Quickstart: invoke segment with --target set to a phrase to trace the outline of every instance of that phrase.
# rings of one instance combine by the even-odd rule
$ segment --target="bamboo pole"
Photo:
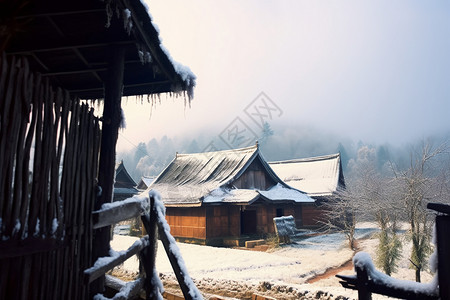
[[[11,180],[13,167],[12,169],[11,155],[10,154],[12,145],[11,136],[12,125],[11,123],[14,118],[14,112],[13,93],[16,87],[16,82],[15,78],[19,75],[16,74],[16,61],[14,57],[10,66],[9,73],[7,90],[5,92],[4,105],[3,107],[2,132],[0,144],[0,158],[2,159],[1,172],[2,179],[0,182],[0,191],[4,194],[2,195],[3,205],[3,211],[2,213],[4,226],[6,227],[6,235],[9,235],[12,230],[13,225],[11,219],[11,212],[12,208],[11,199],[11,188],[12,184]],[[18,71],[20,74],[20,69]]]
[[[41,75],[33,76],[33,92],[30,98],[32,108],[30,108],[31,112],[31,122],[28,128],[28,130],[25,143],[23,171],[22,176],[22,181],[27,184],[23,184],[22,199],[21,198],[22,205],[20,215],[20,219],[24,222],[20,232],[20,236],[25,239],[25,232],[26,224],[30,224],[27,218],[30,202],[30,195],[31,191],[30,186],[30,177],[29,164],[31,155],[30,153],[35,130],[36,123],[37,117],[36,118],[37,113],[36,96],[39,92],[41,81],[41,77]]]
[[[30,214],[28,222],[29,224],[28,228],[29,232],[29,236],[32,236],[35,231],[39,214],[41,203],[40,199],[41,193],[41,187],[42,183],[40,179],[41,165],[42,139],[41,130],[42,132],[42,113],[43,101],[44,93],[42,83],[36,96],[37,98],[35,103],[37,112],[36,117],[37,118],[36,123],[34,140],[35,150],[33,164],[33,171],[32,188],[30,200]]]

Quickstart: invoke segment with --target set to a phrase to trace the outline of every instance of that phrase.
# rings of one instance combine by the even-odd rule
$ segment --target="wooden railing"
[[[361,300],[370,300],[372,293],[403,299],[450,299],[450,288],[449,284],[450,280],[450,238],[448,234],[450,230],[450,206],[437,203],[429,203],[427,207],[437,212],[436,221],[436,242],[438,263],[437,270],[437,281],[425,284],[395,279],[375,270],[368,254],[364,253],[359,253],[355,255],[354,262],[356,275],[347,276],[341,275],[336,275],[340,280],[341,285],[346,288],[358,290],[358,298]]]
[[[158,299],[162,291],[162,288],[155,268],[155,264],[158,236],[162,243],[167,254],[185,299],[203,299],[186,270],[184,262],[176,244],[175,240],[170,233],[170,228],[167,223],[165,217],[165,209],[157,193],[150,192],[149,197],[141,196],[136,196],[123,201],[117,202],[103,206],[101,210],[93,212],[94,228],[99,228],[112,225],[124,220],[140,216],[147,233],[147,235],[138,240],[125,251],[118,253],[112,252],[113,256],[99,258],[90,269],[85,270],[85,280],[87,284],[102,276],[108,271],[121,264],[126,260],[134,255],[138,255],[140,260],[141,268],[144,272],[140,274],[139,278],[134,281],[126,283],[122,283],[111,276],[106,276],[106,285],[113,286],[119,292],[112,299],[130,299],[138,294],[142,291],[145,291],[146,299]],[[109,299],[99,294],[93,298],[100,299]]]

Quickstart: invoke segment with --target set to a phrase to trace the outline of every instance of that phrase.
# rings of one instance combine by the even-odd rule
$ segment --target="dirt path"
[[[310,279],[305,282],[307,283],[314,283],[323,279],[325,279],[340,273],[345,270],[351,270],[353,267],[352,259],[351,259],[346,262],[338,267],[332,268],[327,269],[324,274],[317,275]]]
[[[350,270],[354,269],[353,268],[352,258],[344,263],[337,267],[329,268],[322,274],[317,275],[307,280],[306,283],[314,283],[321,280],[326,279],[337,274],[341,273],[343,271]],[[355,247],[354,254],[358,252],[360,249],[359,245],[358,240],[355,240]]]

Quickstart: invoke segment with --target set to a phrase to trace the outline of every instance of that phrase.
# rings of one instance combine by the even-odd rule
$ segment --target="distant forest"
[[[411,150],[424,142],[436,144],[441,144],[450,139],[448,135],[430,137],[399,146],[395,146],[388,144],[370,144],[361,140],[356,142],[346,138],[330,134],[326,134],[307,128],[302,129],[285,127],[271,128],[269,124],[265,124],[264,128],[260,134],[258,140],[262,154],[267,161],[274,161],[318,156],[332,154],[340,152],[345,176],[347,178],[352,176],[352,166],[359,160],[370,157],[371,160],[376,162],[376,166],[381,170],[391,164],[395,164],[397,168],[408,167]],[[153,139],[147,142],[141,142],[132,150],[118,153],[117,160],[123,160],[126,168],[137,183],[142,176],[157,176],[175,157],[176,153],[196,153],[203,152],[213,149],[222,150],[231,149],[216,135],[206,134],[199,134],[194,138],[169,137],[165,136],[160,139]],[[255,143],[244,145],[249,146]]]

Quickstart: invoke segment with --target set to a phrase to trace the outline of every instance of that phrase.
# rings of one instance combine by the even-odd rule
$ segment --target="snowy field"
[[[328,277],[312,283],[306,283],[317,275],[325,273],[329,268],[337,268],[350,260],[355,253],[348,248],[344,235],[336,233],[296,240],[294,244],[281,246],[264,252],[204,246],[178,243],[179,248],[189,272],[200,291],[205,294],[206,299],[210,293],[240,299],[249,299],[253,292],[269,295],[278,299],[297,299],[302,295],[307,295],[306,299],[315,297],[317,291],[325,292],[335,297],[340,295],[351,298],[357,298],[355,291],[342,288],[333,274]],[[168,291],[176,287],[175,278],[163,247],[159,243],[156,265],[157,269]],[[367,252],[374,258],[374,253],[377,243],[373,236],[376,230],[371,224],[365,223],[358,227],[356,235],[358,239],[360,250]],[[398,272],[393,274],[394,278],[414,280],[414,271],[408,268],[408,256],[410,252],[410,246],[404,241],[403,255]],[[125,250],[137,239],[133,237],[115,235],[111,245],[115,251]],[[121,269],[132,274],[138,271],[138,259],[134,256],[125,262]],[[430,273],[422,272],[422,282],[428,282],[433,277]],[[354,274],[352,267],[339,271],[339,274]],[[374,295],[373,299],[386,299],[383,297]]]

